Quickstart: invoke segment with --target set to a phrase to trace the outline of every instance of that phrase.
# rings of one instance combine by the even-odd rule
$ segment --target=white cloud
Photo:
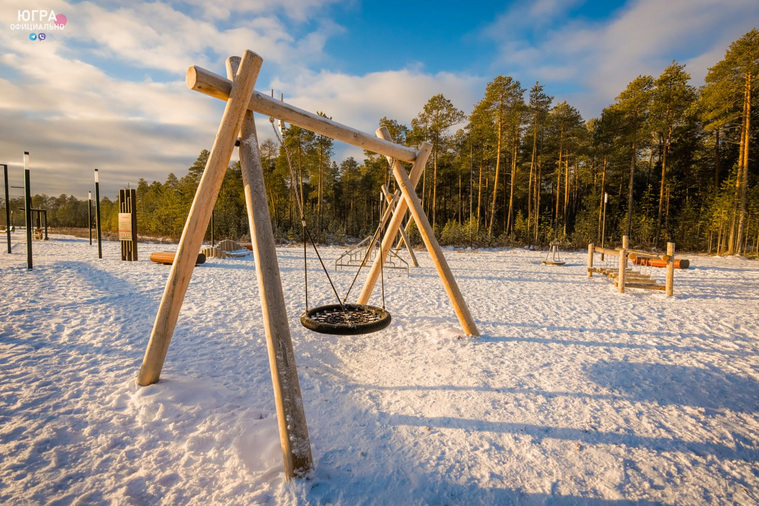
[[[52,33],[45,42],[30,43],[27,32],[0,30],[0,44],[5,49],[0,57],[0,110],[4,116],[0,126],[0,161],[8,160],[13,180],[20,176],[20,154],[25,150],[32,152],[34,192],[57,194],[63,192],[84,196],[92,184],[92,168],[99,167],[104,191],[112,192],[141,178],[163,181],[170,171],[182,175],[201,149],[211,147],[224,103],[188,90],[183,82],[186,68],[193,63],[223,73],[225,56],[250,48],[265,56],[270,75],[285,63],[300,69],[306,60],[319,61],[325,40],[341,28],[330,21],[315,21],[295,37],[282,19],[274,14],[287,6],[278,2],[243,2],[235,6],[235,15],[220,28],[215,22],[187,14],[164,2],[81,2],[50,1],[45,7],[66,15],[69,21],[64,31]],[[296,2],[287,16],[300,21],[325,1]],[[28,2],[14,1],[0,13],[3,23],[14,22],[17,9],[29,9]],[[257,16],[239,16],[239,12],[256,12]],[[216,13],[230,18],[229,11]]]
[[[494,68],[526,81],[540,80],[548,90],[569,84],[583,89],[578,92],[568,92],[557,100],[566,99],[578,106],[586,118],[597,115],[637,76],[643,74],[659,75],[673,59],[686,64],[695,85],[702,84],[707,68],[721,59],[730,43],[749,31],[759,18],[759,3],[754,0],[731,0],[727,2],[715,2],[711,0],[631,0],[609,20],[601,22],[563,22],[562,10],[529,8],[517,5],[505,13],[487,29],[487,34],[500,45],[499,57]],[[540,13],[560,13],[552,17],[550,26],[532,34],[532,43],[525,42],[524,29],[517,28],[533,21],[547,21]],[[542,7],[550,7],[551,2],[546,2]]]

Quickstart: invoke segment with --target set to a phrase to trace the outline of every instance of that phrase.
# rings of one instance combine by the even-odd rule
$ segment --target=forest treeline
[[[467,115],[442,94],[432,96],[408,126],[386,116],[378,122],[389,129],[395,142],[414,147],[425,141],[432,145],[431,154],[417,192],[442,244],[467,246],[544,245],[557,238],[569,246],[584,247],[590,242],[614,244],[627,234],[636,247],[661,248],[666,240],[675,242],[679,250],[755,254],[759,240],[759,190],[756,159],[757,79],[759,72],[759,33],[755,28],[730,45],[721,61],[710,68],[703,84],[694,86],[684,65],[674,61],[657,76],[642,75],[635,78],[597,118],[583,119],[577,108],[564,101],[557,102],[538,81],[528,89],[510,76],[499,75],[486,85],[482,98]],[[381,185],[396,190],[387,159],[365,151],[364,159],[335,160],[332,139],[292,126],[283,130],[283,146],[272,140],[262,141],[260,148],[270,212],[278,240],[300,239],[300,215],[293,195],[301,195],[310,232],[319,241],[340,242],[369,235],[376,229],[382,210]],[[209,153],[204,149],[182,178],[170,173],[165,182],[138,181],[138,229],[141,235],[179,237]],[[215,237],[249,238],[239,164],[233,164],[227,172],[214,213]],[[87,203],[70,196],[51,197],[35,195],[33,207],[47,209],[51,226],[87,226]],[[116,230],[117,203],[105,197],[101,205],[103,228]]]

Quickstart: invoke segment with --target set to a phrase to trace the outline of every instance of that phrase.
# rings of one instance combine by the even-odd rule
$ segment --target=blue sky
[[[343,123],[372,133],[380,117],[387,116],[408,124],[430,97],[441,92],[467,115],[481,98],[487,82],[500,74],[513,76],[528,90],[537,80],[557,102],[565,100],[579,109],[586,120],[599,114],[636,75],[659,75],[673,59],[685,64],[695,86],[701,85],[708,68],[721,59],[730,43],[757,25],[759,4],[756,0],[629,0],[623,1],[543,0],[495,2],[316,0],[237,0],[230,2],[199,0],[129,1],[5,0],[0,10],[0,162],[10,165],[11,184],[21,184],[23,150],[31,153],[33,192],[54,195],[65,193],[85,198],[92,185],[92,168],[100,169],[103,193],[110,196],[141,179],[164,181],[170,172],[182,176],[201,150],[211,146],[224,104],[188,90],[183,82],[186,68],[194,63],[223,75],[225,57],[251,48],[265,60],[257,89],[282,91],[289,102],[310,111],[321,111]],[[66,15],[65,30],[47,32],[44,40],[29,40],[30,29],[14,26],[23,12],[34,9]],[[337,161],[348,155],[360,156],[360,151],[337,144]],[[266,118],[259,118],[260,138],[273,137]]]

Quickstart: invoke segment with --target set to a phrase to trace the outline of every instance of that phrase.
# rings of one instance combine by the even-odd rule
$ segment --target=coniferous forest
[[[722,60],[709,69],[704,83],[693,83],[686,67],[675,60],[657,76],[638,75],[597,118],[584,118],[572,104],[556,100],[541,83],[522,83],[505,74],[493,77],[472,111],[462,111],[441,93],[430,98],[408,126],[386,116],[378,122],[389,129],[395,142],[415,147],[425,140],[433,146],[426,170],[416,189],[441,244],[464,246],[544,245],[557,238],[567,246],[584,247],[590,242],[600,242],[602,230],[607,244],[614,244],[627,234],[636,247],[658,248],[673,240],[679,250],[755,255],[759,244],[758,119],[759,32],[754,29],[731,44]],[[392,193],[396,187],[385,157],[366,152],[363,159],[335,160],[333,140],[296,127],[288,127],[283,134],[292,165],[292,173],[284,149],[270,139],[260,145],[270,212],[278,240],[300,240],[300,216],[292,193],[301,193],[311,234],[319,241],[338,243],[371,235],[382,214],[380,186],[386,184]],[[165,182],[140,180],[138,187],[138,228],[141,235],[179,237],[209,152],[204,149],[185,175],[169,174]],[[233,164],[227,172],[214,213],[214,237],[249,238],[239,164]],[[54,227],[87,227],[87,203],[70,196],[34,196],[33,207],[47,209],[49,224]],[[101,206],[103,229],[117,229],[117,202],[104,197]],[[23,205],[11,202],[12,209]]]

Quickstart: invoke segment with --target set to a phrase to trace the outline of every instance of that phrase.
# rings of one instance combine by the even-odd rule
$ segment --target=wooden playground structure
[[[391,142],[387,131],[380,129],[375,137],[269,97],[253,89],[263,61],[257,54],[247,50],[242,57],[229,57],[226,63],[228,79],[196,66],[190,67],[187,73],[187,85],[191,89],[226,101],[223,117],[184,228],[137,379],[139,385],[146,386],[158,381],[205,233],[238,137],[241,169],[255,264],[262,309],[286,479],[305,476],[313,467],[310,444],[274,240],[269,214],[253,111],[392,158],[392,171],[403,196],[392,206],[393,212],[376,257],[356,305],[366,305],[380,275],[383,263],[408,211],[415,221],[464,332],[471,336],[479,336],[478,330],[423,210],[415,189],[431,151],[430,143],[423,143],[418,150]],[[414,163],[410,174],[403,168],[402,161]]]
[[[629,249],[629,240],[628,236],[623,236],[622,247],[615,249],[596,247],[592,242],[588,247],[588,258],[587,273],[590,278],[595,273],[603,274],[612,280],[620,293],[624,293],[626,288],[633,288],[664,291],[668,297],[673,295],[674,272],[676,261],[674,257],[675,249],[675,243],[667,242],[666,254],[657,254]],[[663,285],[653,277],[653,269],[662,263],[666,268],[665,281]],[[601,265],[594,265],[594,253],[599,253],[601,257]]]

